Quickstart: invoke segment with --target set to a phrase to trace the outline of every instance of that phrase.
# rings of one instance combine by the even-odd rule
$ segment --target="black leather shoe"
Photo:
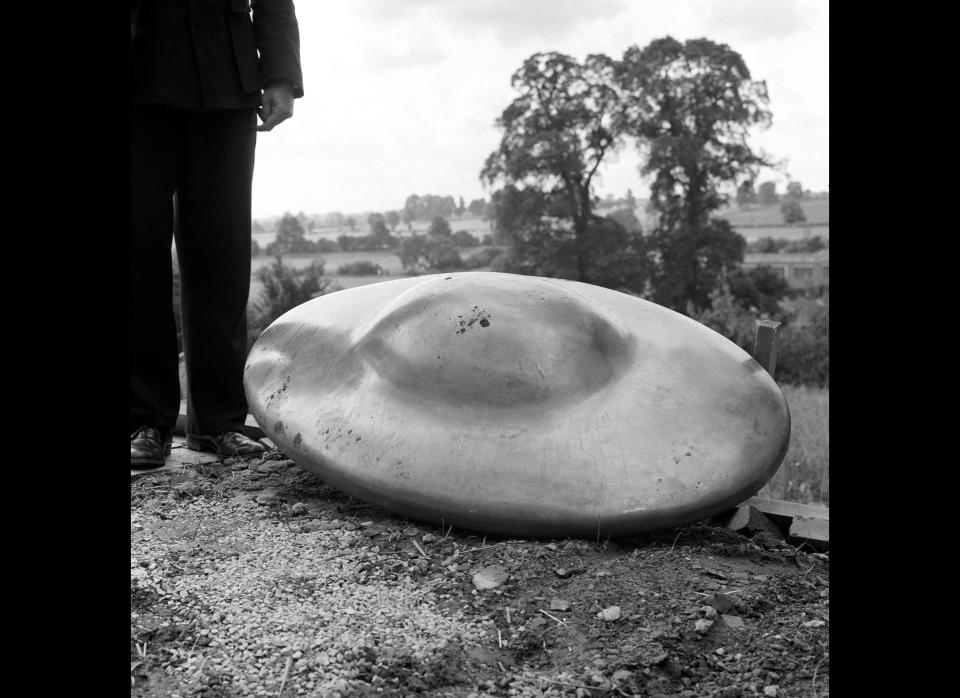
[[[135,469],[144,469],[164,466],[165,458],[171,453],[172,437],[168,435],[165,439],[159,430],[153,427],[140,427],[131,435],[131,466]]]
[[[208,435],[187,435],[186,444],[189,449],[197,451],[215,452],[219,457],[248,457],[262,455],[266,450],[264,445],[240,432],[234,431],[226,431],[214,436]]]

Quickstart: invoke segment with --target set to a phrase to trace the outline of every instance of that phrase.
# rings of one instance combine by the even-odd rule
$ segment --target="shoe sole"
[[[165,461],[147,460],[139,460],[131,459],[131,468],[136,470],[151,469],[161,467],[165,464]]]
[[[196,437],[186,436],[186,445],[188,449],[192,451],[213,453],[222,458],[255,458],[266,452],[266,450],[242,454],[233,454],[225,453],[216,445],[204,440],[198,440]]]

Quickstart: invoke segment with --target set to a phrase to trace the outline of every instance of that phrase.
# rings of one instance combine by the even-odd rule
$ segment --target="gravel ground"
[[[133,696],[506,696],[829,696],[829,555],[780,546],[766,549],[732,532],[704,523],[631,539],[601,541],[496,539],[405,520],[345,495],[287,461],[255,461],[248,465],[231,463],[136,476],[131,483],[131,675]]]

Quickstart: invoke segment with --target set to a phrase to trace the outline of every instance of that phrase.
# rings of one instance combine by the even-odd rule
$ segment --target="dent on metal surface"
[[[663,307],[625,294],[578,282],[486,272],[466,272],[399,279],[346,290],[314,299],[286,313],[263,332],[250,353],[244,379],[251,412],[271,439],[300,466],[357,497],[410,517],[487,532],[523,536],[588,536],[632,533],[685,524],[734,506],[759,490],[778,468],[789,442],[790,416],[783,395],[769,374],[746,352],[703,325]]]

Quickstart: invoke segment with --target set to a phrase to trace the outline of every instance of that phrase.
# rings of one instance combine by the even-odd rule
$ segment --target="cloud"
[[[554,39],[568,34],[585,23],[618,16],[626,12],[629,6],[628,0],[593,0],[588,3],[577,0],[358,0],[358,10],[369,19],[388,21],[404,21],[418,14],[421,19],[449,26],[463,33],[490,32],[504,45],[514,45],[533,39]]]
[[[385,37],[382,41],[374,43],[365,48],[364,59],[365,65],[377,69],[387,69],[426,65],[443,61],[447,56],[441,49],[433,32],[428,28],[407,27],[403,30],[399,30],[393,35]]]
[[[704,12],[703,19],[709,30],[729,35],[734,38],[745,40],[783,39],[804,29],[808,23],[807,12],[799,7],[797,0],[705,0],[700,3]]]

